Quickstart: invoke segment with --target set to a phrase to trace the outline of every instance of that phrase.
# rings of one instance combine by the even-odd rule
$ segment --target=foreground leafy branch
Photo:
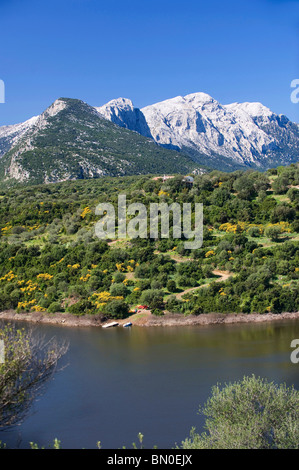
[[[59,359],[66,353],[68,346],[65,342],[60,344],[53,338],[48,341],[44,338],[34,333],[32,329],[28,330],[22,329],[10,325],[3,327],[0,331],[0,340],[4,341],[5,351],[5,362],[0,365],[0,429],[6,428],[20,423],[27,413],[33,401],[42,390],[43,385],[52,377],[57,367]]]

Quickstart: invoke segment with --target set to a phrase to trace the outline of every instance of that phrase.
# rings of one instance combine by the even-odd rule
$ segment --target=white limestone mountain
[[[227,105],[222,105],[206,93],[194,93],[184,97],[180,96],[145,107],[140,110],[134,107],[131,101],[123,98],[113,100],[101,107],[95,109],[105,117],[118,125],[151,137],[160,145],[183,152],[191,157],[194,161],[215,168],[230,170],[239,167],[267,168],[280,164],[288,164],[298,160],[299,150],[299,125],[288,120],[286,116],[276,114],[260,103],[235,103]]]
[[[223,105],[205,93],[195,93],[166,100],[138,110],[129,99],[120,98],[100,107],[93,107],[79,100],[63,98],[57,100],[39,116],[34,117],[23,123],[9,126],[0,127],[0,181],[11,182],[50,182],[81,178],[91,178],[107,175],[113,176],[131,174],[202,171],[203,166],[227,171],[250,168],[264,169],[279,165],[285,165],[298,161],[299,149],[299,125],[290,121],[286,116],[276,114],[260,103],[237,103]]]
[[[15,145],[22,136],[35,124],[38,119],[38,116],[36,116],[24,122],[19,124],[0,127],[0,158],[14,145]]]
[[[79,100],[66,98],[61,98],[57,100],[38,117],[19,125],[0,128],[0,141],[3,151],[0,161],[0,181],[5,184],[26,183],[45,183],[86,178],[95,178],[103,176],[114,176],[144,174],[161,174],[169,172],[182,173],[192,172],[197,167],[190,158],[173,150],[166,149],[156,144],[153,140],[130,130],[122,128],[100,115],[95,108]]]
[[[152,138],[150,130],[147,124],[143,113],[137,108],[135,108],[131,100],[123,98],[119,98],[111,101],[104,106],[95,108],[104,118],[109,120],[120,126],[137,132],[146,137]]]

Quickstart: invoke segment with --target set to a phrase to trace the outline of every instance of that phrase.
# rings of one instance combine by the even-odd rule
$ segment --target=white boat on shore
[[[103,325],[102,324],[102,328],[106,328],[118,326],[118,322],[109,322],[111,323],[107,323]]]

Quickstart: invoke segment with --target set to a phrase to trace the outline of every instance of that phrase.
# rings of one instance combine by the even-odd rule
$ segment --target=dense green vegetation
[[[298,198],[299,170],[297,165],[268,170],[265,174],[251,171],[227,173],[216,171],[195,177],[193,186],[185,183],[183,177],[177,176],[164,182],[151,176],[142,176],[96,179],[35,186],[20,186],[0,193],[1,234],[0,243],[0,310],[15,309],[20,312],[27,311],[69,312],[76,315],[95,314],[115,318],[124,318],[140,304],[149,306],[154,314],[161,315],[166,310],[187,315],[211,312],[277,313],[298,310],[299,250]],[[152,202],[201,202],[204,206],[204,243],[199,250],[186,250],[182,239],[98,240],[94,234],[94,226],[99,217],[95,215],[95,208],[99,202],[112,202],[116,207],[118,194],[127,194],[127,203],[140,202],[148,206]]]

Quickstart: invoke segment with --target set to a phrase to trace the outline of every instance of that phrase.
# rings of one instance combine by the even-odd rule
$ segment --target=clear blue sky
[[[210,94],[224,104],[237,101],[260,101],[276,112],[285,114],[294,121],[299,121],[299,105],[290,102],[290,82],[299,76],[299,0],[146,0],[0,0],[0,78],[6,83],[6,104],[0,104],[0,125],[16,123],[40,113],[57,98],[62,96],[82,99],[92,105],[99,106],[114,98],[127,97],[140,107],[179,95],[202,91]]]

